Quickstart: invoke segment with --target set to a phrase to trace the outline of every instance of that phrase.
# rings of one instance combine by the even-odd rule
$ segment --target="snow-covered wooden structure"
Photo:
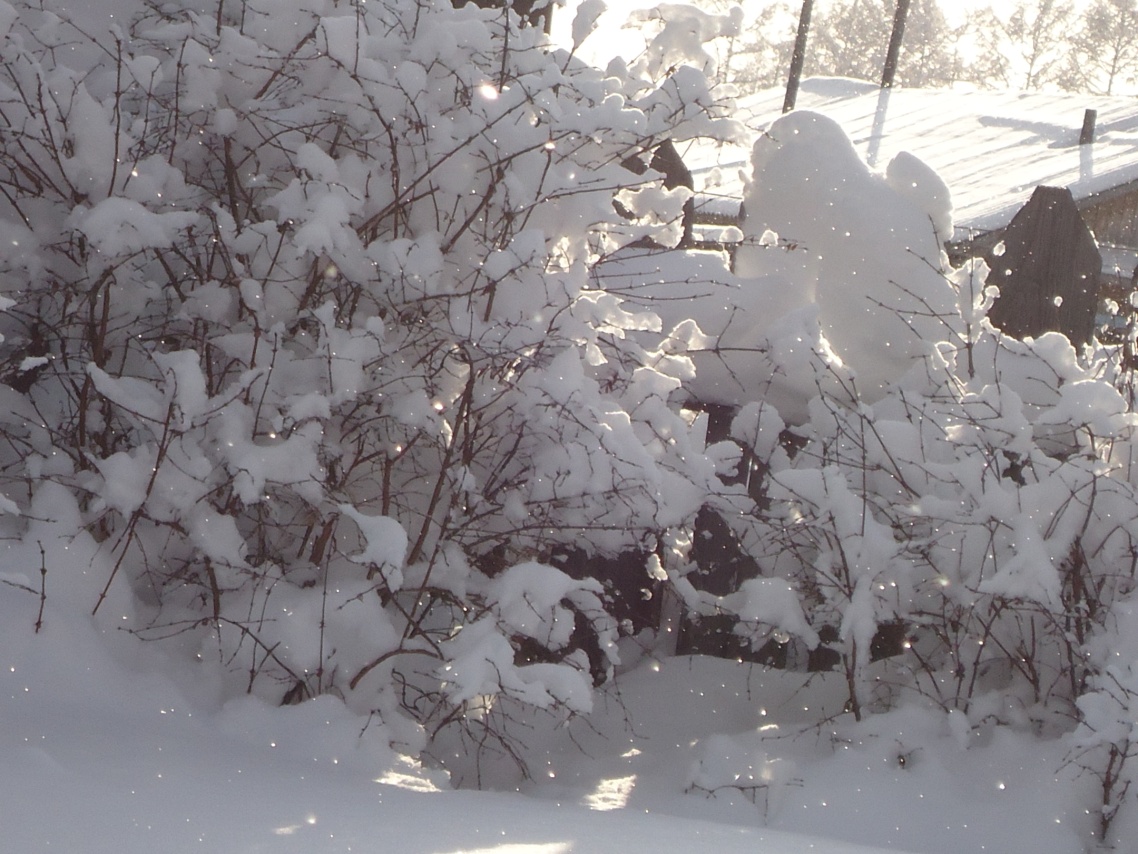
[[[880,89],[877,85],[848,79],[812,78],[802,82],[796,108],[823,113],[839,123],[870,167],[883,168],[898,152],[907,151],[924,161],[942,177],[952,192],[955,231],[948,241],[951,249],[982,255],[998,238],[1039,185],[1069,189],[1084,219],[1104,251],[1104,268],[1121,267],[1127,279],[1138,257],[1138,100],[1132,98],[977,90]],[[737,214],[750,153],[745,148],[711,147],[683,152],[696,178],[698,215],[705,221],[728,221]],[[737,116],[758,134],[780,115],[783,94],[781,87],[739,99]],[[1078,144],[1088,108],[1098,113],[1092,143]]]

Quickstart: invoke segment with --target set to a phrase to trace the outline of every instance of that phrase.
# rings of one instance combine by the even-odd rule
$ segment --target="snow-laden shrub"
[[[972,342],[978,368],[972,376],[960,366],[962,352],[943,347],[923,375],[913,375],[873,405],[853,408],[817,399],[808,422],[796,428],[808,441],[794,457],[771,469],[766,490],[770,508],[746,533],[765,572],[796,579],[813,621],[837,628],[851,683],[851,706],[858,712],[867,698],[856,685],[870,661],[872,639],[882,625],[899,621],[910,624],[914,641],[896,679],[944,706],[1021,722],[1045,712],[1070,714],[1088,675],[1083,646],[1102,625],[1108,604],[1131,588],[1136,539],[1134,487],[1113,466],[1120,445],[1132,442],[1134,420],[1111,385],[1080,365],[1066,339],[1054,333],[1024,344],[988,329]]]
[[[405,743],[423,741],[399,716],[408,714],[428,735],[455,721],[474,700],[502,692],[540,706],[585,711],[590,688],[615,662],[614,626],[595,580],[575,580],[542,563],[560,545],[602,554],[653,546],[659,533],[688,524],[716,481],[714,463],[667,401],[691,364],[625,343],[622,330],[651,322],[587,287],[595,260],[638,237],[674,243],[687,190],[664,190],[660,175],[626,168],[661,140],[731,130],[700,72],[680,63],[660,80],[588,68],[507,13],[408,0],[379,3],[256,0],[210,7],[173,0],[149,5],[108,33],[91,32],[31,5],[0,4],[0,108],[5,126],[0,167],[0,282],[7,305],[3,373],[12,402],[4,418],[4,488],[15,506],[34,507],[45,489],[64,489],[78,505],[74,526],[97,539],[106,571],[56,583],[80,585],[96,614],[148,637],[172,637],[227,673],[232,687],[286,702],[333,691],[363,712],[377,712]],[[118,591],[129,589],[138,601],[134,617]],[[9,535],[32,535],[15,517]]]
[[[671,567],[674,582],[696,614],[727,612],[738,617],[737,631],[753,644],[830,645],[847,676],[850,709],[857,715],[895,690],[912,690],[948,709],[1011,722],[1070,720],[1092,672],[1085,645],[1104,628],[1111,605],[1132,588],[1138,530],[1133,471],[1135,415],[1117,389],[1122,378],[1109,351],[1080,353],[1058,332],[1021,342],[994,330],[986,316],[994,297],[981,261],[950,269],[941,243],[951,231],[951,202],[940,178],[907,154],[896,158],[880,173],[868,169],[836,123],[815,113],[796,113],[779,119],[756,140],[745,225],[749,235],[733,272],[707,258],[662,261],[647,255],[600,270],[601,281],[660,307],[671,353],[692,357],[698,373],[684,388],[701,403],[736,406],[731,435],[742,446],[750,480],[711,498],[756,573],[728,597],[703,593],[689,563]],[[869,666],[886,655],[883,630],[906,652],[890,665]],[[693,312],[680,298],[704,293],[722,298],[699,301]],[[638,289],[622,284],[632,271],[646,284]]]
[[[1123,392],[1132,381],[1126,348],[1097,346],[1080,352],[1058,332],[1019,342],[995,329],[986,317],[996,295],[979,260],[952,270],[941,247],[951,228],[951,203],[940,179],[906,155],[872,172],[832,120],[814,114],[794,113],[777,121],[756,141],[744,243],[734,270],[707,254],[664,259],[648,254],[600,268],[601,282],[660,310],[670,353],[689,356],[698,370],[684,390],[700,404],[735,407],[731,435],[744,451],[746,481],[708,499],[733,532],[740,561],[754,572],[726,596],[703,589],[692,553],[667,567],[674,585],[696,615],[732,615],[737,635],[763,660],[837,671],[835,682],[855,718],[909,699],[940,708],[971,726],[1010,725],[1071,740],[1073,758],[1101,781],[1104,834],[1126,796],[1133,750],[1129,724],[1134,708],[1132,601],[1138,557],[1138,481],[1134,467],[1138,418]]]
[[[1134,760],[1138,755],[1138,735],[1135,731],[1138,712],[1138,683],[1135,679],[1134,664],[1132,660],[1123,666],[1110,664],[1092,680],[1090,691],[1079,698],[1080,723],[1073,736],[1069,760],[1096,781],[1098,801],[1095,805],[1098,840],[1105,845],[1132,838],[1136,819],[1131,784],[1134,779]]]
[[[825,324],[841,324],[841,312],[810,302],[826,292],[819,283],[785,319],[763,318],[767,332],[748,341],[752,359],[772,363],[773,380],[753,379],[740,370],[743,357],[731,352],[733,330],[706,329],[686,336],[693,359],[713,352],[759,398],[739,409],[731,430],[750,462],[748,497],[714,499],[760,575],[731,596],[713,597],[690,588],[684,568],[673,573],[694,608],[703,613],[726,611],[740,618],[736,630],[756,647],[772,639],[813,649],[829,644],[846,676],[849,708],[856,716],[911,692],[948,710],[966,711],[975,724],[983,720],[1067,730],[1078,713],[1075,703],[1100,671],[1087,651],[1111,626],[1112,606],[1132,591],[1138,543],[1138,513],[1133,466],[1136,416],[1117,389],[1122,378],[1109,351],[1080,353],[1058,332],[1021,342],[994,330],[985,315],[994,295],[978,286],[986,272],[978,261],[957,270],[931,267],[956,296],[954,308],[927,314],[928,299],[911,304],[916,285],[900,288],[895,303],[884,300],[889,287],[911,281],[903,276],[870,284],[863,296],[877,312],[893,312],[908,338],[854,342],[850,332],[838,357]],[[750,248],[753,281],[767,290],[807,273],[793,255],[831,257],[824,233],[817,230],[814,243],[796,247],[794,235]],[[870,249],[850,249],[844,229],[826,227],[840,246],[884,270],[896,260],[907,263],[908,249],[879,241]],[[883,358],[890,360],[897,379],[864,387],[857,382],[864,366],[876,377]],[[777,344],[788,328],[797,329],[801,352],[792,353]],[[882,631],[897,628],[897,650],[880,649]],[[771,255],[770,272],[762,273],[763,253]],[[898,650],[904,654],[877,664],[873,661]],[[700,386],[713,394],[727,386]]]

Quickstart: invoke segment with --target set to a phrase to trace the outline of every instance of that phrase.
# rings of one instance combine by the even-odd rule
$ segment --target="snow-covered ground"
[[[936,852],[1028,850],[1044,854],[1081,851],[1056,778],[1063,757],[1043,744],[999,730],[982,749],[952,727],[947,717],[909,711],[880,716],[862,727],[801,725],[834,696],[825,680],[713,659],[645,657],[601,697],[594,718],[548,732],[537,719],[527,741],[534,780],[524,784],[501,772],[497,783],[517,791],[454,791],[444,777],[395,757],[374,742],[363,721],[330,696],[279,709],[248,699],[211,707],[197,675],[165,657],[161,646],[96,632],[82,615],[47,606],[42,631],[34,634],[38,597],[6,586],[0,599],[0,734],[0,816],[4,850],[15,852],[304,852],[589,852],[690,851],[854,854],[885,849]]]
[[[0,811],[4,850],[83,852],[310,852],[586,852],[689,849],[791,853],[824,850],[852,854],[864,849],[710,819],[661,813],[652,799],[618,811],[616,782],[607,799],[581,785],[562,787],[556,798],[440,789],[447,784],[376,750],[368,750],[368,732],[333,698],[325,697],[297,707],[271,709],[252,700],[206,710],[189,703],[159,658],[157,646],[139,650],[128,638],[114,638],[109,646],[81,620],[48,608],[40,634],[30,632],[38,608],[33,598],[8,589],[2,598],[3,664]]]

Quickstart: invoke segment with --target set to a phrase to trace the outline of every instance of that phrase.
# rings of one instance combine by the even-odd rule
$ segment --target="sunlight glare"
[[[567,842],[560,843],[514,844],[506,844],[492,847],[475,849],[458,849],[448,854],[568,854],[572,849],[572,844]]]
[[[311,826],[316,824],[317,820],[316,816],[311,813],[305,817],[303,822],[295,824],[287,825],[275,828],[273,831],[274,834],[280,836],[289,836],[293,835],[305,825]]]
[[[431,781],[415,775],[403,773],[396,770],[390,770],[383,776],[373,781],[374,782],[420,793],[437,793],[442,791]]]
[[[636,774],[625,777],[606,779],[600,781],[594,791],[585,797],[584,802],[591,810],[606,811],[620,809],[626,806],[637,779]]]

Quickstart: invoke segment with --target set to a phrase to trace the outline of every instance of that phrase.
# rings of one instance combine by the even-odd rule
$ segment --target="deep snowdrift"
[[[945,716],[909,711],[882,716],[859,729],[804,724],[839,695],[827,681],[713,659],[656,660],[648,656],[598,699],[597,715],[551,731],[533,719],[527,756],[538,779],[523,784],[498,767],[500,784],[520,783],[523,793],[450,791],[445,779],[396,757],[377,744],[363,721],[329,696],[294,707],[273,708],[249,697],[212,707],[197,673],[166,658],[160,645],[92,630],[84,616],[48,605],[40,634],[32,632],[39,606],[34,595],[8,587],[0,598],[1,820],[6,850],[177,854],[194,851],[330,854],[334,852],[582,852],[679,851],[869,854],[853,842],[884,844],[891,850],[934,852],[1031,850],[1043,854],[1080,851],[1054,775],[1061,758],[1053,750],[1007,732],[992,731],[988,746],[974,750]]]

